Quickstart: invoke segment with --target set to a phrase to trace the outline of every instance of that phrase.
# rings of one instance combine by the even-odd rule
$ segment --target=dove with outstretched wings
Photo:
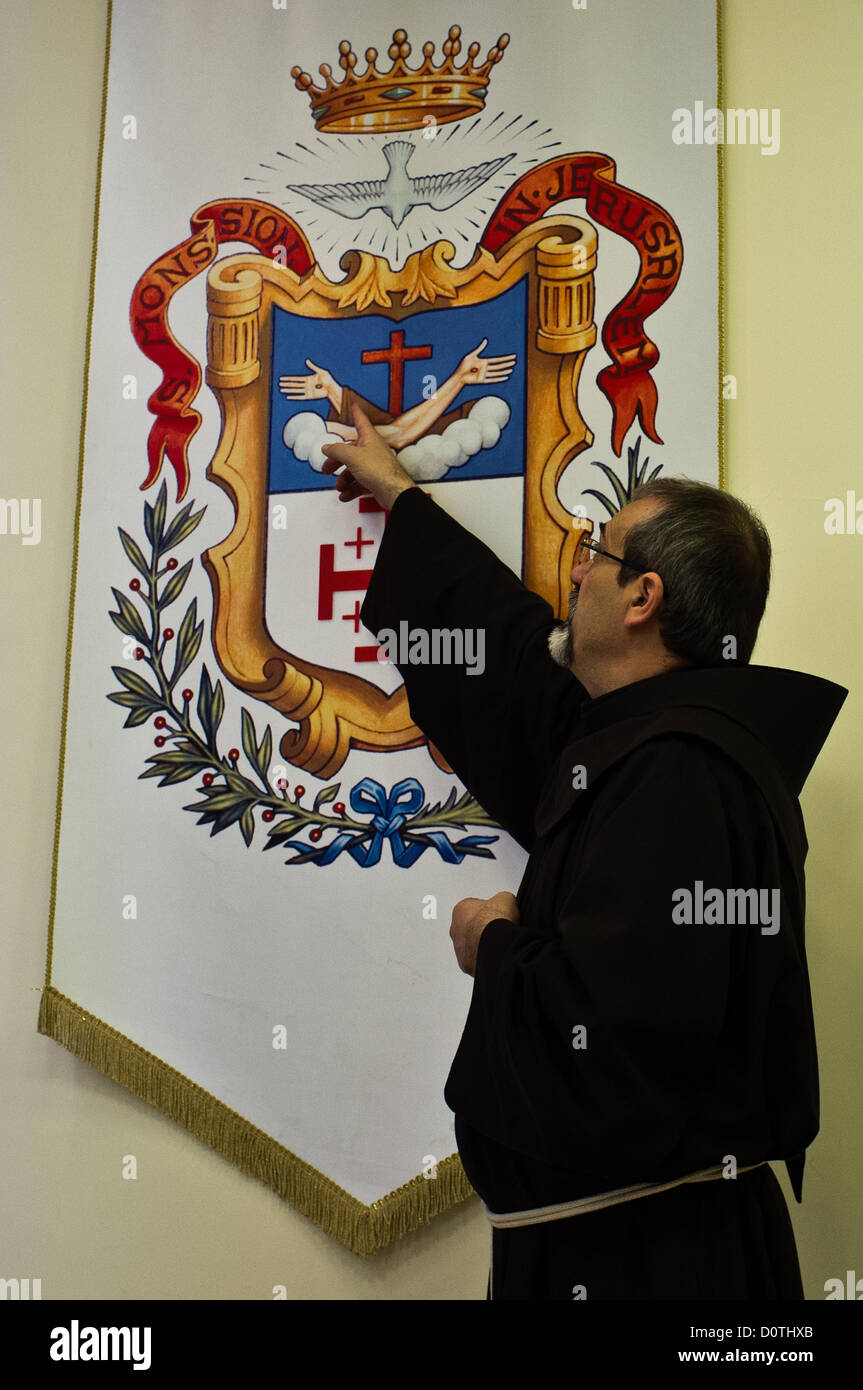
[[[514,156],[510,154],[461,170],[412,178],[407,171],[407,166],[416,148],[411,142],[400,140],[387,144],[382,151],[388,165],[387,175],[383,179],[334,184],[302,185],[286,185],[289,191],[300,194],[321,206],[344,217],[358,219],[374,209],[381,209],[397,228],[415,206],[427,205],[437,210],[449,208],[489,179],[498,169]]]

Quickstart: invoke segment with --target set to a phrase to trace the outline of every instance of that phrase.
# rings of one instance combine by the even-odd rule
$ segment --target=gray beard
[[[570,596],[567,618],[559,622],[550,632],[547,641],[548,651],[553,661],[559,666],[567,670],[571,670],[573,659],[571,620],[578,600],[578,589],[573,589]]]
[[[548,650],[553,661],[559,666],[565,669],[570,669],[573,655],[572,648],[572,636],[568,622],[562,621],[555,626],[550,633],[547,640]]]

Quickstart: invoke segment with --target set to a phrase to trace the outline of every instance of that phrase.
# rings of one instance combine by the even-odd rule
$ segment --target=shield
[[[567,464],[594,439],[578,411],[577,386],[585,355],[597,339],[593,319],[596,230],[588,220],[563,215],[520,229],[493,253],[480,246],[466,267],[452,268],[452,244],[441,241],[414,254],[399,271],[369,252],[350,252],[345,280],[333,283],[315,263],[303,275],[262,255],[236,255],[216,262],[208,274],[207,382],[221,403],[222,435],[207,473],[232,501],[236,520],[229,535],[202,556],[214,592],[213,649],[224,674],[236,687],[296,723],[280,739],[283,759],[322,779],[339,772],[351,748],[387,751],[419,746],[427,740],[411,719],[401,681],[360,624],[359,610],[386,519],[371,497],[342,506],[329,476],[320,472],[323,443],[352,437],[350,404],[358,400],[420,486],[445,492],[447,509],[481,536],[494,537],[504,559],[563,616],[574,552],[583,525],[561,506],[555,489]]]

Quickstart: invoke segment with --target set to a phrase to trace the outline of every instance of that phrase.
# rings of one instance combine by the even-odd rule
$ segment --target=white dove
[[[414,206],[424,204],[441,211],[450,207],[485,182],[493,173],[514,156],[510,154],[462,170],[413,178],[407,172],[407,167],[416,147],[409,141],[397,140],[384,146],[382,152],[389,166],[386,178],[338,184],[286,185],[289,191],[303,195],[321,206],[347,218],[359,219],[375,208],[382,209],[397,228]]]

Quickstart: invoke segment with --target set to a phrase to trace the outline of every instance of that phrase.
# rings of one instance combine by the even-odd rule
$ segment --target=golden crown
[[[360,79],[353,74],[358,59],[347,39],[339,43],[339,64],[346,76],[339,82],[332,82],[332,70],[327,63],[318,67],[326,85],[315,87],[311,76],[296,65],[290,71],[298,89],[309,93],[316,129],[342,133],[399,131],[423,128],[424,117],[433,116],[440,125],[483,111],[490,71],[502,58],[510,36],[502,33],[481,66],[473,67],[481,45],[471,42],[464,65],[459,69],[455,62],[461,50],[461,27],[453,24],[443,45],[444,60],[439,67],[432,62],[435,44],[429,40],[423,46],[424,61],[419,68],[410,69],[406,61],[411,51],[404,28],[395,30],[387,55],[394,61],[388,73],[379,72],[375,65],[379,51],[370,47],[364,52],[368,67]]]

